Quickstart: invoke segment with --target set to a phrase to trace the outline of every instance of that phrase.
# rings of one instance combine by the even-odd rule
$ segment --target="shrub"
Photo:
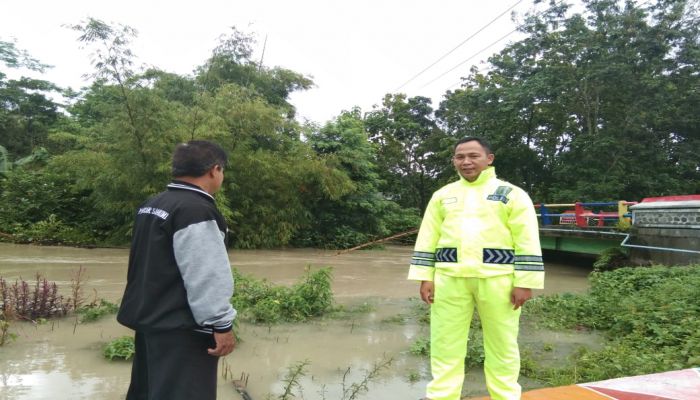
[[[308,271],[303,280],[291,287],[275,286],[265,280],[261,280],[241,275],[234,271],[236,289],[231,300],[232,305],[236,308],[242,318],[259,323],[272,323],[285,321],[297,322],[320,316],[331,310],[332,306],[331,273],[330,268],[324,268],[314,272]]]

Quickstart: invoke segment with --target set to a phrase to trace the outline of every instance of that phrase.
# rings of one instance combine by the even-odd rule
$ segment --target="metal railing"
[[[638,203],[621,200],[616,202],[580,202],[561,204],[545,204],[543,203],[535,204],[535,208],[539,209],[538,217],[540,217],[542,226],[561,225],[566,225],[575,226],[581,228],[587,228],[593,226],[602,227],[606,226],[606,222],[626,220],[631,223],[631,215],[628,210],[628,207]],[[552,209],[560,209],[563,208],[564,212],[551,212]],[[615,210],[611,210],[614,206]]]

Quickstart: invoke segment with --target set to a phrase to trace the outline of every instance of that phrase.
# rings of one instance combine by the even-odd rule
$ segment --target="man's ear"
[[[487,155],[488,163],[488,165],[491,165],[493,162],[495,158],[495,155],[492,153],[491,153]]]

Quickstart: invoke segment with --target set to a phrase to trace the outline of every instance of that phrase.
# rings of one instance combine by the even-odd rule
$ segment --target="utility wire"
[[[394,92],[398,92],[402,88],[432,67],[456,50],[492,24],[497,20],[510,11],[524,0],[519,0],[506,10],[500,14],[488,23],[477,31],[468,37],[451,50],[444,54],[434,62],[412,77],[405,82],[394,90]]]
[[[444,72],[435,78],[420,87],[421,89],[427,86],[451,72],[458,68],[478,55],[496,44],[512,34],[518,31],[519,28],[517,28],[503,36],[493,42],[467,58],[452,68]]]
[[[463,61],[451,69],[445,72],[422,86],[420,88],[424,88],[438,79],[462,65],[477,55],[481,53],[494,45],[498,42],[502,40],[506,37],[514,33],[525,24],[521,24],[514,30],[487,46]],[[648,0],[641,4],[636,4],[637,7],[641,9],[648,4],[654,0]],[[449,86],[447,90],[451,89],[463,82],[462,81],[461,77],[459,81]],[[543,10],[535,14],[535,16],[539,16],[543,14],[547,10]],[[558,3],[562,4],[563,2]]]

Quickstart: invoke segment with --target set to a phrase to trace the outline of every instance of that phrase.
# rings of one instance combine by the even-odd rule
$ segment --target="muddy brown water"
[[[241,323],[237,331],[242,340],[235,351],[221,362],[218,388],[218,400],[241,399],[230,380],[249,374],[247,389],[254,400],[261,400],[282,393],[284,375],[293,364],[308,361],[307,373],[301,381],[304,399],[343,399],[343,375],[347,387],[362,380],[374,364],[390,358],[394,361],[369,386],[369,392],[356,399],[416,399],[422,396],[429,377],[428,360],[409,354],[408,349],[416,340],[427,336],[429,328],[409,319],[403,323],[391,322],[394,316],[408,314],[416,305],[417,283],[405,280],[412,249],[404,246],[388,246],[381,250],[357,251],[339,255],[335,252],[309,249],[230,251],[231,264],[241,272],[279,284],[291,285],[299,280],[307,267],[316,268],[329,266],[333,268],[333,289],[336,302],[352,308],[367,303],[372,311],[352,314],[341,319],[324,319],[302,324],[284,324],[265,326]],[[0,348],[0,399],[15,400],[66,399],[123,399],[129,384],[130,363],[104,360],[100,351],[106,342],[133,333],[109,316],[92,323],[76,324],[73,316],[39,325],[25,322],[13,322],[10,329],[18,338]],[[0,244],[0,276],[12,283],[18,276],[30,281],[38,273],[66,288],[70,286],[71,276],[81,265],[86,271],[85,295],[118,301],[124,289],[128,249],[88,249]],[[594,334],[539,331],[524,324],[521,333],[522,346],[537,352],[543,348],[551,349],[550,358],[555,359],[581,345],[596,346],[600,339]],[[537,293],[580,292],[588,288],[587,275],[591,268],[559,263],[547,263],[546,289]],[[465,395],[486,395],[482,372],[472,369],[465,380]],[[523,387],[537,387],[536,383],[522,379]]]

